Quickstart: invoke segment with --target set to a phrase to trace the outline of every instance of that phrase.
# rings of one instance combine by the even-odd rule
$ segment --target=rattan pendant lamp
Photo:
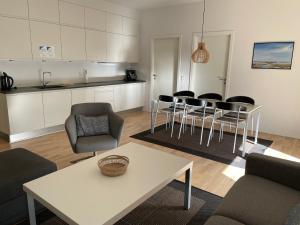
[[[192,57],[192,61],[195,63],[201,63],[205,64],[208,63],[209,59],[209,53],[207,49],[206,48],[205,44],[203,40],[204,30],[205,18],[206,4],[206,0],[204,0],[203,18],[202,29],[201,38],[201,42],[198,43],[198,48],[193,52]]]

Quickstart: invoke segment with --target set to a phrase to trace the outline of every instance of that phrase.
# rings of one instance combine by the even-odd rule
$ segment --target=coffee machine
[[[1,90],[8,90],[12,89],[14,83],[14,79],[12,77],[8,76],[8,74],[4,72],[2,72],[1,74],[0,72],[1,77],[0,75]]]

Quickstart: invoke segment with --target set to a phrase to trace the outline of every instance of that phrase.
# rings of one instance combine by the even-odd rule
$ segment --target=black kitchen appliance
[[[137,79],[137,77],[136,70],[126,70],[126,72],[125,81],[129,82],[132,81],[136,81]]]
[[[1,86],[1,90],[9,90],[13,87],[14,81],[15,80],[11,77],[6,74],[8,73],[2,72],[2,75],[0,77]]]

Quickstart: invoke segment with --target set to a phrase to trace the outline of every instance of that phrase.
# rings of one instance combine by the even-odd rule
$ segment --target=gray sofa
[[[30,181],[48,174],[53,172],[57,170],[56,164],[35,154],[24,149],[15,149],[1,152],[0,153],[0,225],[8,225],[13,224],[28,217],[27,199],[24,191],[23,190],[23,184]],[[39,204],[37,204],[36,210],[39,210],[43,207]]]
[[[247,159],[246,166],[246,174],[241,178],[235,184],[225,197],[223,201],[216,211],[213,216],[209,218],[205,225],[286,225],[287,220],[292,211],[300,202],[300,163],[293,162],[262,155],[260,154],[250,154]]]

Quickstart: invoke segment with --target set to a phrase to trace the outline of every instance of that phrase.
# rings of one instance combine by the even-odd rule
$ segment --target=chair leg
[[[165,129],[167,132],[169,120],[169,113],[166,113],[166,118]]]
[[[247,121],[244,125],[244,129],[243,142],[243,158],[245,156],[246,152],[246,148],[247,136],[248,126]]]
[[[173,135],[174,128],[175,116],[177,114],[173,113],[172,120],[172,124],[171,137],[172,139]]]
[[[212,138],[212,131],[213,133],[212,129],[213,131],[214,122],[214,120],[211,125],[210,131],[208,139],[207,146],[208,147]]]
[[[238,129],[238,123],[236,126],[235,136],[234,140],[233,153],[235,153],[236,144]]]
[[[251,124],[252,128],[251,126],[252,131],[251,134],[253,137],[254,133],[254,119],[252,115],[251,116],[251,122],[252,126]]]
[[[222,129],[222,123],[220,123],[219,137],[219,143],[221,141]]]
[[[200,141],[200,145],[202,145],[203,135],[204,126],[205,118],[202,118],[202,122],[201,131]]]
[[[179,132],[178,139],[180,139],[183,126],[184,120],[184,116],[182,115],[181,123]]]

